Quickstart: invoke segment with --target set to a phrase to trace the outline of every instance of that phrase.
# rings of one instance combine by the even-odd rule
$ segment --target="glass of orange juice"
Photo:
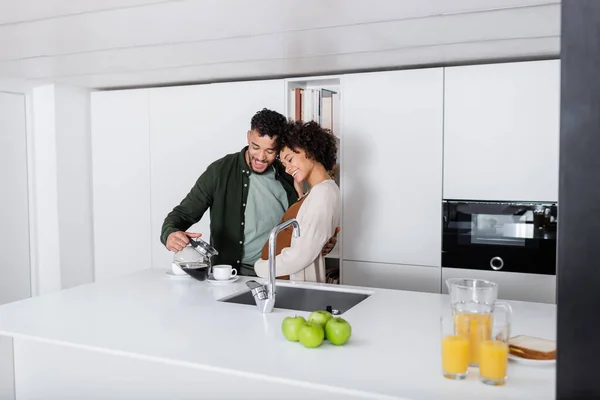
[[[494,321],[491,327],[491,335],[487,340],[482,340],[479,344],[479,372],[480,380],[485,384],[497,386],[504,385],[507,379],[508,359],[508,349],[509,325],[504,321]],[[487,329],[484,327],[479,327],[480,330]]]
[[[466,321],[462,327],[462,323],[456,324],[454,318],[450,317],[440,317],[441,329],[441,359],[443,376],[449,379],[458,380],[464,379],[467,377],[469,365],[469,327]]]

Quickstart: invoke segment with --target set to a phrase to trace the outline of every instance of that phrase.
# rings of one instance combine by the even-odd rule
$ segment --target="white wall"
[[[60,247],[58,221],[58,206],[56,168],[56,151],[54,101],[54,85],[49,85],[33,88],[32,98],[33,114],[33,131],[34,189],[32,195],[32,200],[35,205],[35,210],[37,230],[34,234],[33,242],[38,254],[36,293],[43,294],[60,290]]]
[[[68,288],[93,281],[93,230],[92,199],[91,148],[90,92],[85,89],[62,86],[55,86],[56,157],[59,228],[61,245],[60,252],[61,280],[62,288]]]
[[[15,94],[25,96],[26,132],[26,142],[27,154],[26,158],[27,170],[27,190],[28,194],[32,192],[33,188],[32,169],[32,147],[31,143],[32,125],[31,98],[31,93],[32,85],[28,82],[24,80],[4,77],[0,77],[0,92]],[[28,218],[28,224],[25,222],[29,231],[29,242],[23,247],[27,247],[29,251],[29,273],[31,281],[29,289],[29,295],[35,295],[35,291],[33,283],[35,280],[35,271],[36,255],[34,247],[30,245],[32,239],[31,234],[34,230],[35,226],[34,217],[34,205],[30,200],[27,205],[29,213]]]
[[[0,251],[0,304],[21,300],[31,296],[31,280],[29,223],[27,149],[26,99],[24,94],[0,91]]]
[[[36,293],[43,294],[93,281],[93,241],[92,208],[90,115],[89,94],[87,90],[54,85],[45,85],[32,89],[34,127],[33,132],[34,186],[33,195],[37,228],[34,242],[38,253]]]
[[[95,92],[91,94],[92,112],[92,162],[93,184],[94,248],[95,281],[100,282],[118,276],[150,268],[152,263],[152,242],[160,239],[152,235],[151,202],[150,155],[149,149],[150,143],[148,102],[148,90],[111,91]]]

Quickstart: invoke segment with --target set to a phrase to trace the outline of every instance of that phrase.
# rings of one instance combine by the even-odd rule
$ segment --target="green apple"
[[[281,327],[283,335],[290,341],[295,341],[295,342],[299,341],[299,334],[300,330],[307,322],[304,317],[300,316],[293,317],[287,317],[283,319]]]
[[[332,318],[332,314],[327,311],[322,310],[318,310],[311,313],[308,318],[308,321],[320,324],[324,329],[325,327],[327,322]]]
[[[300,343],[305,347],[310,348],[315,348],[320,346],[323,342],[325,336],[323,327],[319,324],[311,322],[306,322],[302,328],[300,329],[299,338]]]
[[[328,341],[335,345],[342,345],[346,343],[350,337],[352,329],[350,324],[345,320],[339,317],[335,317],[330,319],[327,323],[325,329],[325,334]]]

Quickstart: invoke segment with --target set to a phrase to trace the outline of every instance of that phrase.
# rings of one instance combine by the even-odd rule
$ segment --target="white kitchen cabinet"
[[[342,260],[440,267],[441,261],[442,142],[443,122],[443,70],[439,68],[414,70],[357,74],[343,76],[343,128],[341,176],[343,210]]]
[[[444,148],[444,198],[450,199],[545,201],[558,201],[558,196],[560,60],[541,61],[453,67],[445,69]]]
[[[19,94],[0,92],[0,219],[2,226],[0,233],[0,304],[21,300],[31,296],[30,240],[29,225],[28,167],[27,158],[27,135],[26,106],[25,95]]]
[[[91,97],[93,190],[95,279],[98,282],[117,276],[151,267],[151,234],[149,136],[148,90],[94,92]]]
[[[442,268],[442,293],[447,294],[448,290],[445,281],[450,278],[461,278],[482,279],[494,282],[498,284],[498,298],[505,300],[514,300],[555,304],[556,298],[556,275],[529,274],[498,271],[489,271],[446,268]]]
[[[342,284],[348,285],[392,289],[436,293],[440,293],[441,272],[439,267],[431,267],[391,264],[347,261],[342,261]]]
[[[166,216],[187,194],[208,165],[230,153],[239,152],[247,143],[247,134],[252,116],[263,108],[268,108],[284,114],[285,110],[283,80],[240,82],[150,89],[150,153],[152,220],[151,238],[153,268],[169,268],[173,256],[160,241],[161,228]],[[187,231],[203,233],[202,239],[208,241],[210,237],[210,218],[208,210],[200,221]]]

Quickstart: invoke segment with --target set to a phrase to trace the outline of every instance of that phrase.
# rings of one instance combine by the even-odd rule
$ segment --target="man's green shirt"
[[[164,245],[169,234],[176,231],[185,231],[200,220],[206,211],[210,208],[210,226],[211,234],[210,242],[220,253],[212,259],[213,264],[228,264],[239,268],[244,255],[244,233],[245,211],[250,184],[250,171],[245,159],[245,153],[248,147],[244,147],[241,152],[230,154],[212,163],[198,179],[189,193],[166,217],[162,227],[160,240]],[[287,173],[277,159],[273,164],[275,171],[275,179],[280,182],[287,195],[289,206],[299,199],[293,183],[293,178]]]

